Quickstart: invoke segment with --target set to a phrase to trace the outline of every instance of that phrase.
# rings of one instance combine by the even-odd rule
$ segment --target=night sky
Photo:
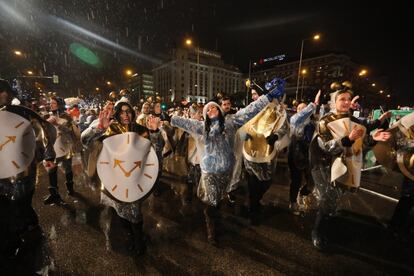
[[[30,68],[44,75],[58,74],[61,80],[60,85],[54,88],[64,95],[74,94],[79,87],[84,94],[98,86],[105,90],[111,90],[104,84],[109,79],[119,88],[126,78],[122,72],[128,67],[139,73],[151,69],[157,62],[167,59],[171,49],[182,44],[185,37],[191,37],[200,47],[220,51],[227,63],[235,64],[244,72],[248,71],[249,60],[286,53],[288,59],[298,59],[301,39],[310,37],[317,32],[323,34],[320,42],[305,41],[304,58],[332,52],[347,54],[356,62],[367,67],[369,82],[387,78],[390,93],[398,96],[399,102],[409,99],[412,106],[414,97],[410,90],[409,82],[413,58],[408,42],[411,38],[409,10],[407,6],[376,3],[371,5],[342,1],[338,4],[324,4],[313,1],[248,1],[146,0],[142,1],[124,0],[81,1],[45,0],[28,1],[0,0],[0,72],[2,76],[11,77]],[[69,50],[72,43],[79,43],[90,49],[100,60],[100,65],[92,66],[78,59]],[[12,49],[19,49],[29,54],[23,59],[17,59],[12,53]]]

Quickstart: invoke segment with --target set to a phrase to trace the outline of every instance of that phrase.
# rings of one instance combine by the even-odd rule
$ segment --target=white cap
[[[130,103],[128,98],[124,96],[121,98],[121,99],[116,102],[114,106],[115,106],[119,103],[123,102]]]
[[[220,105],[219,105],[215,102],[213,101],[208,102],[204,107],[203,110],[203,117],[206,118],[207,114],[207,113],[209,106],[213,105],[216,106],[223,116],[224,116],[224,113]]]

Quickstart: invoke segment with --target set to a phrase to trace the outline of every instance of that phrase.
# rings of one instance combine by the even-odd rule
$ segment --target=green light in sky
[[[70,52],[78,58],[84,62],[97,68],[98,68],[102,67],[102,63],[98,56],[92,52],[92,51],[81,44],[79,43],[71,43],[70,47]]]

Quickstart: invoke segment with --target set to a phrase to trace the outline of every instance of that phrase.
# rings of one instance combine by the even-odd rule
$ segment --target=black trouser
[[[137,223],[133,223],[129,221],[126,219],[120,217],[121,220],[124,226],[128,232],[132,237],[132,240],[128,241],[129,243],[132,242],[130,249],[135,249],[136,251],[140,251],[144,250],[145,244],[144,234],[143,227],[143,222],[142,220]]]
[[[198,165],[189,164],[187,180],[187,190],[185,196],[185,200],[187,201],[191,201],[192,199],[194,186],[197,186],[200,180],[201,174],[201,170],[200,165],[196,164]]]
[[[249,201],[249,211],[252,212],[258,212],[260,209],[260,201],[270,186],[271,182],[271,180],[262,181],[257,178],[254,174],[247,174],[248,176]]]
[[[70,159],[65,159],[57,160],[56,165],[61,162],[65,173],[66,182],[66,186],[68,191],[72,191],[73,189],[73,181],[72,162],[72,158],[68,158]],[[58,166],[56,166],[56,167],[48,171],[49,181],[49,190],[51,195],[58,195]]]
[[[11,271],[30,272],[34,273],[37,252],[39,248],[42,235],[40,227],[38,224],[38,219],[37,215],[32,207],[32,201],[33,191],[22,198],[11,200],[10,199],[0,195],[0,272]]]
[[[206,224],[206,226],[207,238],[210,243],[215,243],[216,241],[216,227],[218,212],[218,206],[216,207],[208,205],[205,205],[203,211]]]
[[[310,194],[312,187],[312,177],[310,169],[307,167],[303,168],[305,169],[300,169],[295,165],[294,158],[290,153],[288,156],[288,163],[290,174],[291,181],[290,186],[290,191],[289,196],[291,204],[292,203],[296,202],[299,192],[300,190],[300,194],[304,196]],[[304,175],[306,184],[302,186],[302,179]]]
[[[406,177],[404,177],[402,188],[401,196],[390,222],[390,226],[393,228],[398,228],[403,229],[408,225],[406,225],[410,211],[414,206],[414,181]]]

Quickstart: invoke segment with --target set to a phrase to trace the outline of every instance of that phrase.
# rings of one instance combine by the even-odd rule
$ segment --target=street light
[[[128,69],[125,71],[125,74],[128,76],[132,76],[133,73],[132,70]]]
[[[109,81],[106,82],[107,85],[111,85],[111,82]]]
[[[22,52],[18,50],[15,50],[14,53],[16,56],[22,56]]]
[[[362,69],[359,73],[359,76],[365,76],[367,74],[367,70],[366,69]]]
[[[33,75],[33,71],[29,70],[27,72],[28,75]]]
[[[303,100],[303,96],[304,84],[304,80],[306,73],[307,75],[307,71],[308,70],[304,69],[301,71],[302,77],[302,81],[301,94],[301,98],[299,99]]]
[[[301,46],[300,57],[298,69],[298,73],[296,89],[296,100],[298,100],[298,92],[300,79],[301,69],[302,59],[303,55],[304,43],[305,41],[311,39],[315,40],[315,41],[320,39],[321,35],[320,34],[316,34],[311,38],[306,38],[301,40]]]

